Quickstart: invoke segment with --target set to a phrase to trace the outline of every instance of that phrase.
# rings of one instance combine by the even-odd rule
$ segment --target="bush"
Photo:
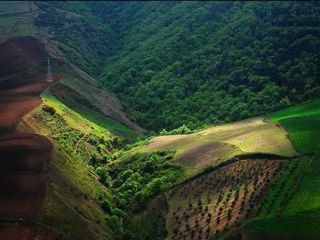
[[[53,115],[57,112],[56,111],[53,107],[46,105],[45,105],[42,107],[43,111],[44,111],[52,115]]]
[[[105,199],[102,203],[101,207],[105,213],[110,214],[112,214],[112,208],[110,202],[106,200]]]
[[[184,123],[183,125],[178,128],[174,129],[170,131],[168,131],[165,129],[161,130],[159,134],[162,135],[166,135],[181,134],[188,134],[193,132],[192,130],[188,128]]]
[[[97,167],[95,171],[96,171],[96,173],[99,177],[101,182],[107,186],[108,187],[112,187],[112,180],[109,174],[107,169],[104,167]]]
[[[176,183],[183,175],[183,167],[172,164],[171,160],[174,155],[174,152],[158,152],[156,153],[139,153],[134,155],[129,158],[119,161],[118,161],[110,166],[109,173],[113,180],[113,190],[116,195],[117,205],[128,210],[143,207],[148,200],[152,197]]]
[[[123,234],[123,230],[120,219],[115,215],[110,216],[112,217],[107,217],[106,220],[108,226],[112,229],[114,233],[120,236]]]

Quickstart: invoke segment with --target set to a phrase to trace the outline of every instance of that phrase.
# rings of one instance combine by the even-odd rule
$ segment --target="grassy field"
[[[133,152],[140,151],[147,152],[169,150],[176,150],[175,162],[187,167],[188,171],[187,176],[195,175],[210,166],[216,166],[225,161],[237,155],[255,153],[263,153],[289,157],[295,156],[296,152],[293,147],[289,139],[285,130],[278,124],[270,122],[266,122],[261,118],[254,118],[234,123],[211,127],[191,134],[183,135],[177,135],[163,136],[152,138],[147,145],[141,146],[132,150]]]
[[[113,131],[115,131],[124,135],[132,136],[136,136],[137,132],[138,132],[143,131],[141,128],[131,121],[125,113],[121,105],[120,101],[116,98],[110,93],[98,86],[94,79],[90,79],[90,77],[86,76],[82,76],[81,81],[73,76],[67,76],[59,83],[64,84],[65,88],[70,88],[73,92],[82,96],[89,104],[83,104],[78,102],[74,102],[70,97],[70,91],[68,91],[69,94],[64,94],[64,101],[66,104],[70,104],[70,107],[92,121],[105,127]]]
[[[320,151],[319,147],[320,131],[320,99],[316,99],[275,113],[270,115],[269,119],[274,122],[280,122],[283,127],[288,131],[294,146],[299,152],[313,155],[306,157],[302,157],[292,165],[297,164],[297,168],[290,174],[283,172],[275,185],[270,192],[266,201],[266,205],[281,185],[284,189],[276,196],[280,198],[274,198],[276,203],[286,192],[285,188],[296,189],[285,205],[274,204],[270,205],[269,214],[266,214],[266,209],[262,209],[261,213],[256,220],[252,222],[246,227],[247,239],[254,239],[258,236],[264,239],[275,239],[275,237],[283,239],[319,239],[320,231],[320,189]],[[289,185],[296,181],[295,187]],[[279,184],[284,181],[284,184]]]
[[[44,94],[43,96],[42,94],[43,104],[53,107],[59,115],[63,117],[63,119],[67,122],[68,126],[72,127],[72,128],[80,130],[82,132],[86,133],[93,132],[99,135],[103,135],[107,137],[111,136],[110,132],[106,129],[102,127],[87,119],[75,111],[69,108],[62,102],[54,96],[50,94]]]
[[[270,119],[274,122],[280,122],[289,133],[291,138],[294,145],[297,150],[303,153],[310,153],[315,152],[320,150],[320,146],[319,142],[320,136],[320,98],[315,100],[306,102],[300,105],[289,108],[275,113],[270,115]]]

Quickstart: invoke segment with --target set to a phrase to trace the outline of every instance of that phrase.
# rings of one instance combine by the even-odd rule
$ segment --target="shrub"
[[[42,110],[52,115],[53,115],[57,112],[56,111],[53,107],[46,105],[44,105],[42,109],[44,109]]]
[[[96,173],[99,177],[101,182],[105,184],[108,187],[112,187],[112,180],[109,174],[107,169],[104,167],[97,167],[95,171],[96,171]]]
[[[159,134],[162,135],[166,135],[181,134],[188,134],[194,132],[188,128],[184,123],[183,125],[178,128],[174,129],[170,131],[168,131],[165,129],[161,130]]]
[[[110,216],[112,217],[107,217],[106,220],[108,226],[112,229],[114,233],[120,236],[123,234],[123,230],[120,219],[115,215]]]

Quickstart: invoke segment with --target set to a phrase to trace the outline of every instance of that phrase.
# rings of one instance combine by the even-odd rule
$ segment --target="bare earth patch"
[[[131,152],[141,151],[146,152],[170,150],[177,150],[175,161],[179,164],[186,166],[188,170],[188,176],[193,176],[209,166],[216,166],[225,161],[237,155],[242,154],[261,153],[277,155],[287,157],[291,157],[297,154],[293,147],[291,142],[285,130],[280,126],[273,123],[267,122],[262,118],[253,118],[234,123],[211,127],[191,134],[181,135],[173,135],[156,137],[150,140],[149,144],[136,148]]]
[[[26,70],[32,69],[37,65],[39,58],[47,58],[48,56],[43,46],[36,39],[29,37],[20,37],[8,41],[0,45],[0,146],[0,219],[7,224],[0,226],[0,239],[57,239],[54,235],[37,230],[41,228],[34,225],[27,227],[19,224],[19,220],[33,220],[41,210],[44,205],[46,194],[46,183],[43,171],[47,163],[50,159],[53,146],[47,138],[34,134],[16,132],[17,125],[23,116],[40,104],[40,93],[46,89],[49,85],[46,81],[46,77],[45,72],[38,68],[33,74]],[[55,81],[61,76],[55,75]]]

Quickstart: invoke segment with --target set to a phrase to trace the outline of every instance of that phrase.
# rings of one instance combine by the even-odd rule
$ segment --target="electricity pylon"
[[[53,82],[53,76],[52,75],[50,63],[50,59],[48,59],[47,62],[47,82]]]

